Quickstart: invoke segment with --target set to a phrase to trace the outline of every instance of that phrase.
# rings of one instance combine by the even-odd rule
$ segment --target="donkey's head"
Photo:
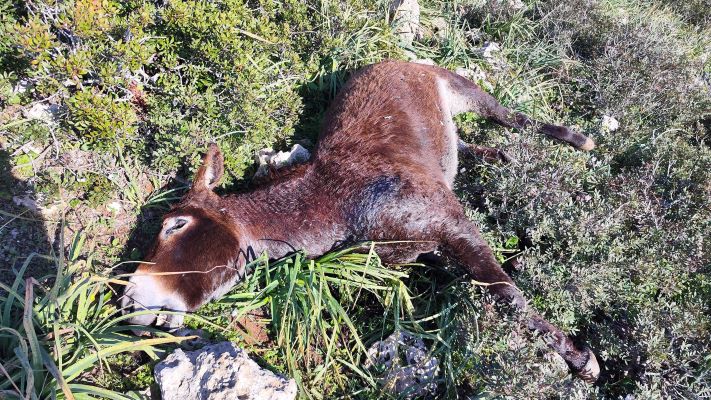
[[[239,229],[224,210],[221,198],[213,192],[223,173],[223,158],[217,146],[212,143],[197,173],[192,187],[179,204],[164,216],[161,229],[145,262],[140,264],[125,291],[122,301],[124,312],[151,310],[193,311],[204,303],[225,293],[244,272],[244,257],[240,257]],[[150,326],[157,318],[157,314],[147,313],[130,318],[131,323]],[[182,324],[182,315],[167,315],[165,326],[174,327]]]

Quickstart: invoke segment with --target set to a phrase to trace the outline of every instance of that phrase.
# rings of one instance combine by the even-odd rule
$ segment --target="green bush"
[[[128,149],[128,156],[138,158],[160,173],[173,172],[186,162],[193,164],[209,142],[218,141],[226,155],[227,181],[240,178],[252,161],[252,153],[262,147],[286,143],[293,134],[302,109],[301,88],[321,75],[366,64],[397,53],[395,41],[387,32],[384,18],[371,21],[366,11],[372,4],[355,1],[342,8],[331,4],[309,5],[299,1],[277,2],[267,0],[253,6],[242,1],[206,2],[171,1],[163,6],[140,2],[68,2],[60,4],[38,3],[28,7],[42,11],[13,26],[8,19],[9,46],[20,49],[21,59],[31,64],[20,75],[32,82],[35,98],[50,97],[67,109],[60,117],[63,127],[54,138],[66,148],[79,145],[86,150],[115,153],[119,147]],[[339,25],[332,30],[314,27]],[[7,80],[15,84],[19,76]]]

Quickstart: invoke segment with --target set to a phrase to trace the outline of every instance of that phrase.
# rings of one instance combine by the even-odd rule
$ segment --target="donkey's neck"
[[[248,192],[225,197],[223,203],[225,210],[241,231],[244,242],[239,244],[243,251],[258,255],[266,251],[270,258],[278,258],[303,248],[310,255],[322,254],[344,239],[346,235],[345,223],[338,216],[336,194],[325,185],[329,180],[311,163],[297,168]]]

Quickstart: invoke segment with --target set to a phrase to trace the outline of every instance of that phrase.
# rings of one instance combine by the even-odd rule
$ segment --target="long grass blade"
[[[196,336],[186,336],[184,337],[173,337],[161,338],[143,339],[131,342],[121,343],[105,348],[74,363],[63,371],[66,380],[70,382],[84,371],[92,366],[103,357],[107,357],[116,354],[133,351],[141,351],[154,346],[166,344],[177,344],[187,340],[191,340],[196,338]]]

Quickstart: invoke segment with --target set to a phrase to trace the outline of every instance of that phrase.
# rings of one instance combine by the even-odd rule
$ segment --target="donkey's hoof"
[[[497,149],[497,155],[500,161],[504,163],[513,163],[516,161],[511,155],[504,151],[499,149]]]
[[[600,368],[596,357],[592,351],[589,348],[587,351],[589,355],[588,361],[586,363],[578,372],[577,370],[577,375],[584,381],[592,384],[599,378]]]

